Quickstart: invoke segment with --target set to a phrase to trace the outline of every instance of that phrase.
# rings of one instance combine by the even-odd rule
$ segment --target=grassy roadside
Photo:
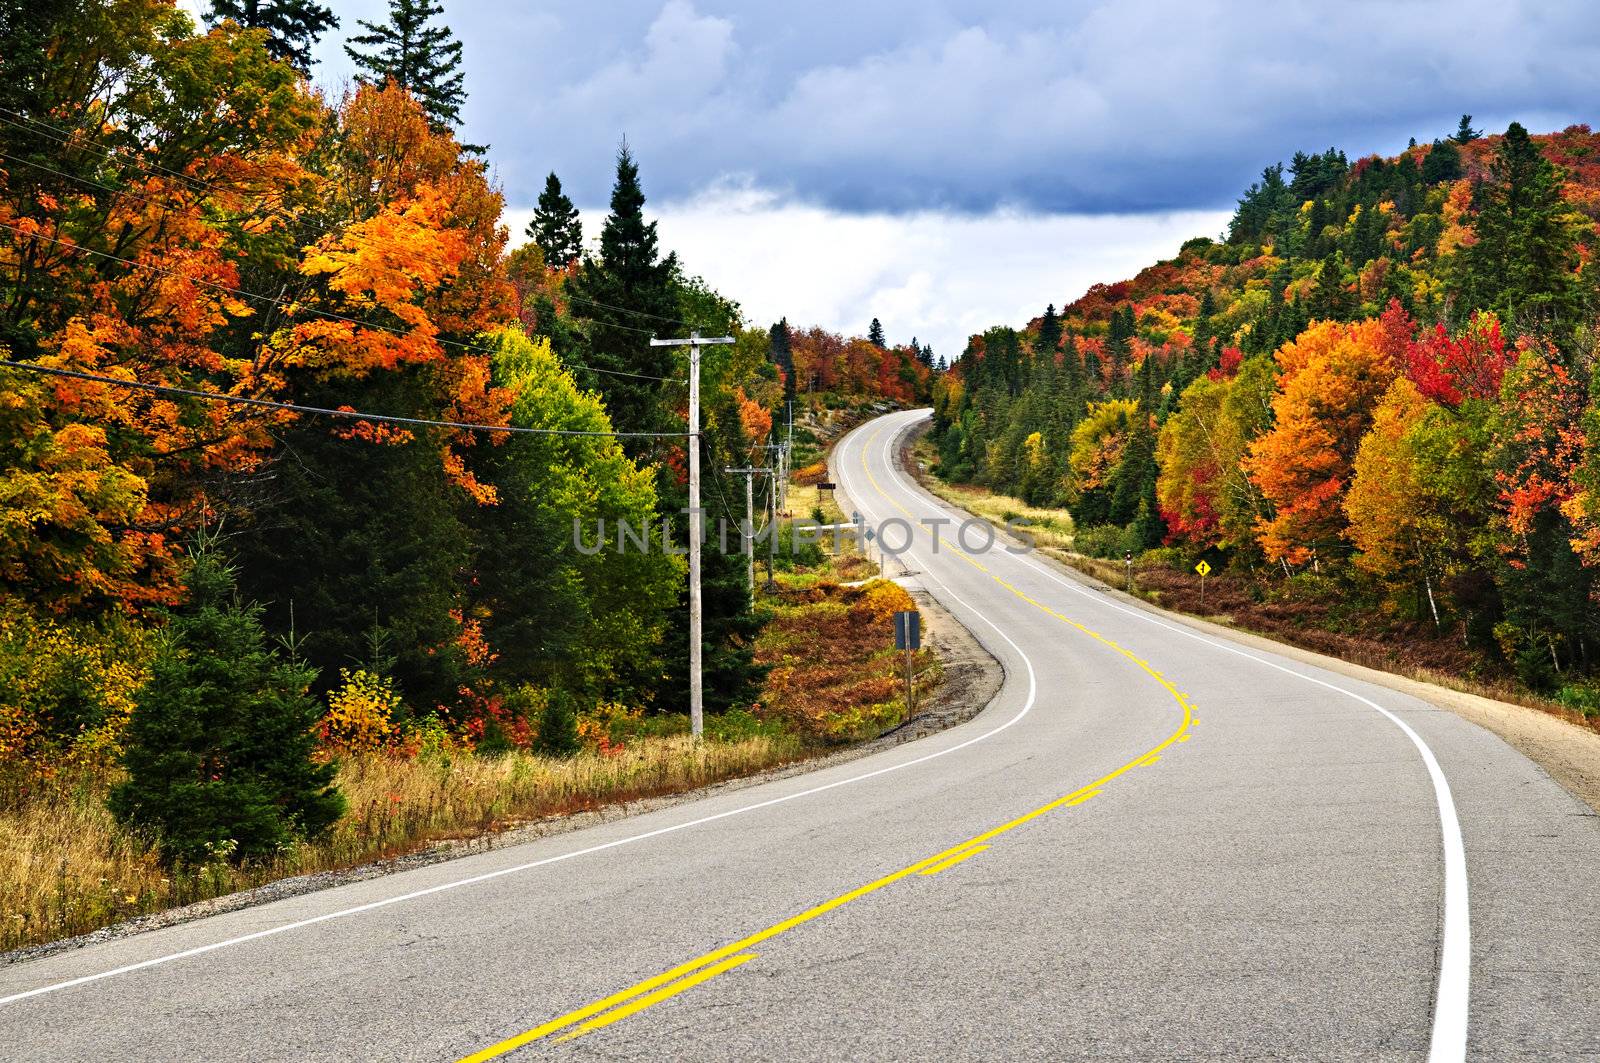
[[[105,809],[105,796],[122,775],[108,759],[65,767],[0,796],[0,949],[9,950],[83,934],[121,921],[266,885],[288,877],[347,869],[618,802],[674,794],[802,761],[882,733],[903,719],[902,657],[892,649],[890,613],[916,606],[902,587],[873,578],[878,568],[848,542],[835,554],[830,541],[794,550],[785,534],[770,588],[765,587],[765,564],[758,565],[759,604],[772,617],[754,648],[758,660],[772,668],[761,699],[752,709],[709,718],[705,742],[691,742],[683,716],[649,716],[613,707],[578,721],[582,750],[570,757],[545,756],[514,749],[490,757],[441,742],[413,755],[371,752],[341,756],[337,781],[349,811],[324,838],[280,852],[273,860],[237,867],[225,862],[179,870],[164,868],[155,845],[122,829]],[[802,484],[790,490],[788,509],[797,518],[843,519],[828,493]],[[918,656],[919,690],[926,692],[939,682],[941,669],[930,649]]]
[[[1455,641],[1437,636],[1424,623],[1371,625],[1371,619],[1318,598],[1314,589],[1285,588],[1279,596],[1263,600],[1246,580],[1225,572],[1215,572],[1206,579],[1202,598],[1201,579],[1167,549],[1134,559],[1131,590],[1125,564],[1077,552],[1074,548],[1071,513],[1064,509],[1041,509],[982,487],[946,483],[930,472],[936,455],[924,436],[917,440],[911,454],[924,470],[917,473],[919,482],[937,496],[996,524],[1017,516],[1035,525],[1030,531],[1040,552],[1114,588],[1167,609],[1365,667],[1455,691],[1540,711],[1600,733],[1600,714],[1580,712],[1512,683],[1472,676],[1473,658]]]
[[[788,763],[808,755],[809,745],[796,734],[762,734],[695,745],[687,736],[654,737],[631,743],[615,754],[587,751],[567,759],[514,752],[492,758],[440,752],[409,759],[367,754],[342,760],[337,781],[351,808],[325,839],[298,845],[269,862],[237,867],[222,862],[177,873],[162,868],[156,847],[123,831],[105,809],[103,794],[119,777],[110,769],[81,774],[40,790],[27,802],[0,815],[0,948],[11,949],[84,933],[124,920],[248,889],[291,876],[342,869],[535,820],[625,800],[674,793]]]

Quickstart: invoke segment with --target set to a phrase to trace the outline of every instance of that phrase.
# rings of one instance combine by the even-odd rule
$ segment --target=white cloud
[[[962,353],[968,336],[996,324],[1022,325],[1052,302],[1059,306],[1079,296],[1091,284],[1125,278],[1160,258],[1172,257],[1183,240],[1199,235],[1216,236],[1227,222],[1227,212],[1195,211],[1134,215],[1042,215],[1007,210],[981,215],[934,213],[846,213],[786,201],[774,193],[747,185],[725,183],[702,196],[655,210],[663,246],[677,251],[689,271],[702,275],[715,288],[741,303],[750,322],[765,325],[785,315],[796,326],[818,325],[847,334],[863,334],[873,315],[881,319],[892,341],[907,342],[914,336],[950,359]],[[519,235],[532,209],[507,211],[506,222]],[[603,210],[584,211],[590,237],[595,235]]]

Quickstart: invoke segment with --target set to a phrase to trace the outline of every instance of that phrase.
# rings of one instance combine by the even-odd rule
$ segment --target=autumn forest
[[[42,939],[246,880],[204,884],[178,870],[281,861],[305,841],[360,835],[355,845],[278,871],[363,858],[494,821],[516,788],[471,773],[592,770],[633,791],[667,787],[680,766],[697,780],[796,755],[792,725],[758,714],[773,658],[757,656],[771,610],[751,609],[743,562],[710,552],[706,566],[706,703],[730,752],[683,755],[687,634],[682,553],[567,550],[576,523],[626,520],[684,536],[686,354],[650,345],[651,336],[732,335],[736,343],[707,349],[702,454],[709,469],[748,464],[794,422],[798,453],[815,462],[829,417],[875,403],[925,403],[934,369],[930,348],[804,328],[746,321],[737,302],[707,285],[660,242],[645,212],[645,174],[621,145],[608,215],[585,228],[553,173],[527,233],[507,233],[491,146],[460,143],[461,56],[438,4],[394,0],[388,22],[343,27],[363,78],[335,97],[308,79],[309,45],[336,23],[318,3],[217,3],[200,26],[170,0],[45,0],[0,7],[0,691],[0,833],[19,860],[0,884],[8,941]],[[742,493],[713,476],[713,516],[743,518]],[[26,871],[58,863],[94,887]],[[614,756],[637,734],[639,763]],[[429,763],[434,782],[395,766]]]
[[[0,846],[0,948],[36,944],[291,875],[341,869],[619,800],[672,793],[882,736],[909,706],[887,624],[914,599],[861,554],[778,540],[755,587],[742,557],[712,549],[703,562],[705,737],[689,736],[687,567],[681,550],[572,549],[574,528],[652,527],[673,547],[687,543],[689,446],[699,449],[705,512],[737,527],[746,502],[770,525],[846,520],[826,490],[828,446],[852,425],[892,408],[933,407],[922,452],[930,485],[991,497],[993,512],[1060,512],[1062,557],[1162,604],[1348,655],[1366,646],[1384,667],[1421,666],[1600,722],[1600,373],[1596,373],[1600,137],[1585,127],[1428,130],[1394,156],[1299,151],[1245,188],[1225,232],[1187,240],[1172,258],[973,336],[957,358],[917,341],[915,322],[861,321],[859,335],[750,315],[666,244],[649,207],[650,165],[621,136],[601,154],[610,201],[581,215],[558,174],[539,164],[538,206],[524,231],[510,232],[495,146],[465,141],[468,69],[441,2],[390,0],[385,21],[341,20],[317,0],[210,0],[198,21],[174,0],[10,0],[0,7]],[[686,348],[650,342],[696,334],[733,340],[704,348],[699,436],[689,436]],[[347,87],[318,85],[312,48],[336,40],[359,72]],[[758,475],[783,452],[793,484]],[[941,667],[925,649],[918,675],[937,685]]]
[[[1399,156],[1351,158],[1334,148],[1270,166],[1242,195],[1225,235],[1187,241],[1175,257],[1046,312],[1023,328],[988,329],[936,384],[934,437],[940,476],[1070,511],[1080,553],[1133,561],[1156,597],[1193,604],[1193,566],[1203,560],[1220,572],[1208,611],[1337,650],[1354,635],[1385,643],[1394,659],[1408,646],[1452,673],[1514,683],[1588,715],[1600,711],[1600,599],[1600,377],[1595,371],[1596,282],[1592,258],[1600,212],[1600,138],[1583,125],[1535,136],[1518,124],[1486,136],[1465,115],[1455,132],[1413,144]]]

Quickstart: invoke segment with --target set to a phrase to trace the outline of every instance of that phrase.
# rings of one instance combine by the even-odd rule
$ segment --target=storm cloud
[[[593,4],[446,2],[446,19],[466,44],[468,139],[488,143],[511,202],[531,202],[546,171],[556,170],[582,203],[603,203],[615,146],[624,135],[639,157],[653,198],[685,201],[732,177],[796,201],[845,212],[987,211],[1002,208],[1049,213],[1123,213],[1227,206],[1263,165],[1292,151],[1337,145],[1352,153],[1398,150],[1408,139],[1447,134],[1464,111],[1492,130],[1515,118],[1538,130],[1585,120],[1600,92],[1600,21],[1585,3],[1422,2],[1257,4],[1154,0],[1089,3],[816,0],[805,5],[693,0],[614,0]],[[378,0],[339,3],[347,32],[383,8]],[[336,81],[349,67],[331,39],[321,47],[321,78]]]

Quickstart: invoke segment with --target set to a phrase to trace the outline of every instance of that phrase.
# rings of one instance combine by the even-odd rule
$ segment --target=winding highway
[[[0,1056],[16,1060],[958,1059],[1600,1059],[1600,830],[1593,814],[1497,737],[1422,701],[1253,647],[1090,586],[1044,559],[956,533],[962,516],[912,483],[894,458],[898,441],[926,411],[885,415],[852,432],[834,451],[834,478],[871,522],[901,521],[914,536],[904,565],[1005,667],[998,697],[971,722],[883,753],[595,827],[14,964],[0,972]]]

